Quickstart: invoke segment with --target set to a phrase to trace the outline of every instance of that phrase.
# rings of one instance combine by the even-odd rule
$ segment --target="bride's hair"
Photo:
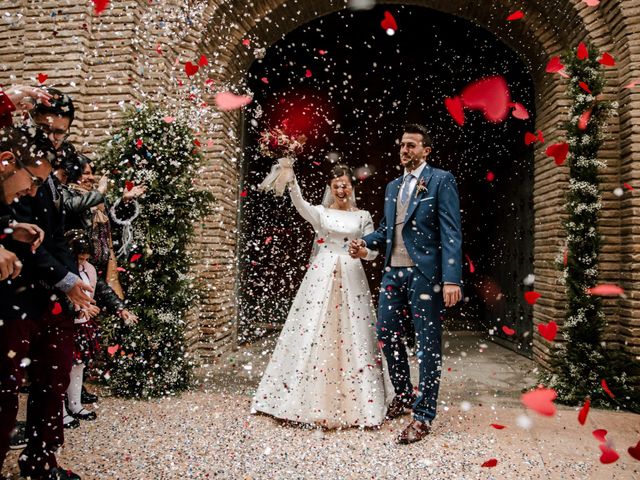
[[[332,180],[343,176],[347,176],[352,184],[353,182],[353,172],[351,168],[344,164],[336,164],[331,170],[329,176],[327,180],[327,185],[330,185]]]

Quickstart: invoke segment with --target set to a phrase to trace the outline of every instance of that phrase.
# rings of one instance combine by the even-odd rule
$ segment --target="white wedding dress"
[[[349,242],[373,231],[373,222],[368,211],[342,211],[321,206],[312,206],[303,199],[298,185],[295,181],[290,188],[292,201],[300,215],[314,227],[317,240],[308,270],[296,295],[276,346],[253,400],[252,411],[258,411],[283,419],[331,428],[351,426],[376,426],[383,422],[386,411],[385,385],[390,385],[387,374],[383,374],[382,356],[377,343],[375,327],[376,317],[366,276],[360,260],[351,258],[348,253]],[[374,259],[377,252],[370,252],[366,260]]]

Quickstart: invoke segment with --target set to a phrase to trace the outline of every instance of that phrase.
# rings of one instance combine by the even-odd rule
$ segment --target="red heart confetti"
[[[385,30],[388,34],[393,35],[398,28],[394,16],[388,11],[384,11],[384,18],[381,22],[381,26],[383,30]]]
[[[138,260],[142,257],[142,254],[138,253],[132,255],[129,262],[132,263],[136,262]]]
[[[601,443],[605,443],[606,441],[607,430],[603,429],[597,429],[592,432],[593,437]]]
[[[200,57],[198,62],[198,66],[203,67],[208,65],[208,61],[206,56],[203,53]]]
[[[127,191],[131,191],[134,186],[134,183],[130,181],[126,180],[128,181],[125,181],[125,187]]]
[[[502,326],[502,330],[506,335],[511,336],[515,334],[516,332],[515,330],[510,328],[506,326]]]
[[[547,324],[541,323],[537,325],[538,331],[546,340],[550,342],[554,341],[557,334],[558,327],[556,321],[551,321]]]
[[[506,428],[504,425],[492,423],[492,424],[489,425],[495,429],[496,429],[500,430]]]
[[[460,97],[455,97],[451,98],[445,98],[444,102],[446,108],[448,112],[454,120],[458,125],[463,126],[465,121],[465,118],[462,101]]]
[[[163,55],[163,53],[162,48],[160,43],[159,42],[156,46],[156,51],[158,55]]]
[[[629,447],[628,449],[628,453],[635,459],[640,461],[640,441],[638,441],[637,445],[634,447]]]
[[[527,110],[522,104],[515,102],[510,105],[514,108],[512,112],[513,117],[514,117],[521,120],[525,120],[529,119],[530,116]]]
[[[324,244],[325,242],[326,241],[322,238],[320,238],[315,242],[319,244]]]
[[[175,117],[170,116],[166,116],[162,118],[164,122],[169,124],[174,122],[175,121]]]
[[[588,58],[588,50],[586,46],[583,42],[580,42],[577,49],[577,58],[580,60],[584,60]]]
[[[485,467],[490,468],[494,467],[498,464],[498,460],[494,458],[493,458],[484,462],[481,466],[481,467]]]
[[[37,79],[40,84],[44,84],[48,78],[48,75],[43,73],[39,73],[37,76]]]
[[[506,19],[508,21],[513,21],[521,19],[524,17],[524,13],[520,10],[516,10],[516,11],[509,15]]]
[[[114,356],[117,351],[118,351],[120,347],[117,343],[116,345],[110,346],[107,349],[108,353],[110,356]]]
[[[200,67],[198,65],[194,65],[192,62],[188,61],[189,62],[186,62],[184,66],[184,70],[187,76],[190,77],[196,74],[198,71]]]
[[[578,126],[579,130],[583,131],[586,130],[589,121],[591,117],[592,112],[592,108],[582,113],[579,118],[578,122]]]
[[[265,245],[269,245],[272,242],[273,238],[272,236],[268,236],[267,238],[266,236],[264,243]]]
[[[495,180],[495,176],[494,172],[490,171],[488,171],[486,176],[486,180],[489,182],[491,182]]]
[[[627,183],[623,183],[623,186],[627,189],[632,191],[635,189],[632,186]]]
[[[51,311],[52,314],[54,315],[58,315],[62,312],[62,308],[60,303],[59,302],[55,302]]]
[[[562,63],[559,56],[555,56],[551,58],[547,64],[546,68],[546,72],[549,73],[557,73],[563,70],[564,70],[565,66]]]
[[[94,6],[94,11],[96,15],[100,15],[106,8],[109,2],[109,0],[93,0]]]
[[[465,256],[468,262],[469,266],[469,271],[470,273],[474,273],[475,271],[475,267],[469,255],[465,254]]]
[[[608,53],[604,52],[602,56],[598,62],[602,65],[605,66],[615,66],[615,61],[613,57]]]
[[[589,412],[591,400],[588,397],[585,401],[585,402],[578,415],[578,420],[581,425],[584,425]]]
[[[139,149],[143,146],[143,140],[141,139],[137,139],[136,142],[136,148]]]
[[[261,80],[263,83],[268,84],[269,84],[269,81],[267,77],[262,77]]]
[[[590,94],[592,93],[592,92],[588,85],[584,82],[580,81],[578,86],[586,92]]]
[[[240,197],[247,197],[247,192],[248,191],[244,190],[240,192]]]
[[[565,142],[557,143],[548,146],[545,152],[547,156],[550,156],[554,158],[556,165],[560,166],[564,163],[567,157],[569,150],[569,144]]]
[[[326,55],[328,52],[325,50],[320,49],[319,51],[318,49],[318,53],[321,55]]]
[[[505,120],[509,112],[509,107],[511,103],[509,90],[505,79],[501,76],[494,76],[481,79],[471,83],[462,92],[461,99],[464,106],[473,110],[477,110],[481,111],[487,120],[491,122],[497,123]]]
[[[553,401],[557,396],[556,390],[545,388],[537,388],[537,389],[524,393],[521,397],[521,402],[528,408],[544,416],[553,416],[556,412],[556,407]]]
[[[592,295],[605,296],[618,296],[624,294],[624,290],[620,287],[614,284],[601,284],[594,287],[587,289],[587,293]]]
[[[242,42],[243,45],[246,46],[250,46],[250,42],[251,43],[250,39],[243,39]]]
[[[219,110],[223,111],[227,111],[239,109],[248,104],[252,101],[252,96],[236,95],[231,92],[218,92],[215,97],[215,102]]]
[[[628,89],[632,89],[633,88],[640,83],[640,79],[634,79],[629,83],[622,88]]]
[[[541,294],[537,292],[533,291],[527,291],[529,292],[525,292],[524,297],[526,302],[531,305],[534,305],[541,296]]]
[[[609,464],[613,463],[619,459],[619,456],[617,452],[606,444],[602,444],[598,446],[602,452],[602,454],[600,457],[600,462],[604,464]]]
[[[615,399],[615,395],[613,393],[609,388],[605,379],[602,379],[601,382],[601,386],[605,392],[610,398]]]
[[[305,76],[306,78],[310,78],[312,75],[312,73],[310,69],[306,69]]]

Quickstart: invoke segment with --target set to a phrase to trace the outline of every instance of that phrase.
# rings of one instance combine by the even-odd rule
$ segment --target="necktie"
[[[406,204],[407,201],[409,196],[411,184],[411,180],[415,177],[411,174],[407,174],[405,178],[401,195],[401,200],[402,204]]]

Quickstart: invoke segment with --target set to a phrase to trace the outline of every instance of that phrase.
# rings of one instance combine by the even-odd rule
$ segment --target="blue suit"
[[[389,371],[396,395],[406,399],[413,399],[414,390],[411,384],[406,349],[402,341],[404,321],[408,314],[414,324],[416,335],[420,377],[418,388],[420,394],[413,403],[414,418],[423,422],[429,422],[435,418],[441,366],[441,316],[444,306],[441,287],[444,282],[462,285],[462,240],[459,199],[455,179],[451,173],[426,165],[411,193],[401,236],[414,267],[391,267],[390,262],[396,223],[396,204],[403,177],[391,181],[387,186],[385,194],[384,216],[378,229],[363,238],[368,248],[385,251],[385,272],[382,280],[378,311],[377,332],[389,367]]]

